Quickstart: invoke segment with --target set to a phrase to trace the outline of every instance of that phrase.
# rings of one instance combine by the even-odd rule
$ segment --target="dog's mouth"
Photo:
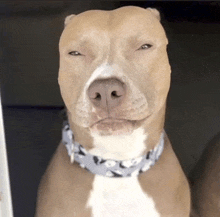
[[[92,125],[91,126],[90,128],[91,132],[96,133],[97,133],[100,135],[124,135],[131,134],[138,122],[140,122],[141,121],[133,120],[119,119],[111,118],[108,118],[100,120]],[[142,121],[145,119],[141,120]]]

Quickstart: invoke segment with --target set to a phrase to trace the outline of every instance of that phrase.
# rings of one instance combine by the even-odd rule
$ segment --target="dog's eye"
[[[77,51],[72,51],[67,54],[74,56],[78,56],[83,55]]]
[[[144,50],[148,49],[152,47],[152,45],[148,44],[144,44],[138,49],[140,50]]]

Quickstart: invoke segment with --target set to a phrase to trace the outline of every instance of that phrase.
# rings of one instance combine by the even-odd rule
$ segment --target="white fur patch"
[[[103,136],[93,133],[92,136],[94,140],[93,144],[94,148],[89,151],[89,153],[95,155],[108,159],[121,160],[125,160],[138,157],[142,155],[144,150],[147,148],[145,142],[147,138],[147,136],[143,128],[139,128],[135,130],[129,135],[119,135]]]
[[[83,123],[82,125],[87,124],[89,124],[85,121],[88,120],[90,107],[91,106],[90,101],[87,95],[87,90],[89,86],[90,86],[92,82],[99,78],[105,78],[112,77],[114,71],[112,67],[105,63],[103,63],[103,64],[96,68],[96,69],[86,83],[81,95],[78,101],[76,107],[77,112],[78,110],[78,116],[81,116],[83,111],[84,121],[87,123]],[[93,105],[92,108],[92,112],[95,112],[96,110]]]
[[[112,67],[109,65],[105,63],[104,63],[98,67],[93,73],[87,82],[85,86],[85,89],[87,89],[93,81],[97,79],[98,78],[108,78],[112,77],[113,73],[114,75],[114,71],[113,67]]]
[[[93,188],[91,192],[90,196],[87,202],[87,207],[90,207],[92,210],[92,216],[95,217],[147,217],[145,216],[154,217],[160,217],[160,215],[156,209],[155,204],[152,198],[147,195],[142,189],[140,185],[137,177],[121,178],[107,178],[102,176],[96,175],[93,184]]]

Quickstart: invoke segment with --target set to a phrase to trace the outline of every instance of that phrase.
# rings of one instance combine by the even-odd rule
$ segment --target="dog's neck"
[[[93,133],[88,129],[82,128],[72,122],[71,116],[68,112],[68,119],[70,120],[69,132],[69,136],[73,131],[75,143],[72,143],[72,138],[69,139],[69,145],[63,142],[66,146],[71,162],[76,161],[80,165],[93,173],[113,177],[124,177],[135,176],[150,169],[159,158],[162,153],[164,145],[164,132],[163,128],[164,124],[165,106],[162,109],[154,113],[144,122],[137,125],[131,134],[123,135],[114,135],[104,136],[97,133]],[[114,163],[114,169],[109,171],[108,165],[104,165],[109,161]],[[125,169],[123,165],[127,165],[127,161],[131,166]],[[132,164],[138,162],[137,166]],[[98,162],[98,167],[96,162]]]
[[[92,173],[97,175],[101,175],[109,177],[125,177],[136,176],[143,172],[145,172],[151,168],[156,162],[162,154],[164,146],[164,132],[161,134],[159,143],[151,150],[145,154],[141,156],[139,152],[143,149],[144,151],[144,143],[139,147],[137,149],[136,154],[138,154],[138,157],[129,157],[134,156],[135,146],[139,145],[137,142],[138,135],[131,135],[131,139],[133,136],[133,140],[129,141],[128,142],[127,137],[123,138],[119,138],[117,137],[112,140],[111,135],[109,141],[107,141],[108,144],[98,143],[103,141],[103,138],[95,144],[101,147],[92,148],[89,153],[83,146],[74,140],[74,136],[67,121],[65,121],[62,133],[62,143],[66,146],[68,154],[70,158],[71,163],[77,162],[81,167],[86,169]],[[124,152],[127,154],[123,154],[123,149],[131,149]],[[106,142],[105,137],[104,142]],[[119,159],[123,158],[123,160]]]
[[[151,150],[156,146],[157,146],[160,140],[161,135],[163,131],[165,116],[165,106],[157,112],[156,112],[144,123],[140,126],[136,127],[131,134],[124,135],[120,135],[102,136],[97,133],[92,133],[88,130],[75,124],[71,121],[71,115],[68,111],[68,118],[70,122],[70,127],[74,135],[75,141],[82,145],[90,154],[97,155],[104,158],[109,158],[117,160],[124,160],[141,156]]]

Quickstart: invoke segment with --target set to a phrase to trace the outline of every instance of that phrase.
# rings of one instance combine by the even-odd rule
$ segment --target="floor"
[[[204,148],[215,134],[216,135],[220,130],[220,55],[219,26],[213,24],[201,23],[200,24],[184,23],[168,23],[170,44],[168,50],[173,73],[171,87],[167,102],[167,114],[165,128],[172,143],[174,149],[187,176],[195,165],[201,154]],[[49,161],[61,138],[62,115],[61,112],[62,108],[20,107],[4,107],[4,117],[10,172],[14,211],[15,217],[33,216],[35,207],[37,188],[41,177]]]

